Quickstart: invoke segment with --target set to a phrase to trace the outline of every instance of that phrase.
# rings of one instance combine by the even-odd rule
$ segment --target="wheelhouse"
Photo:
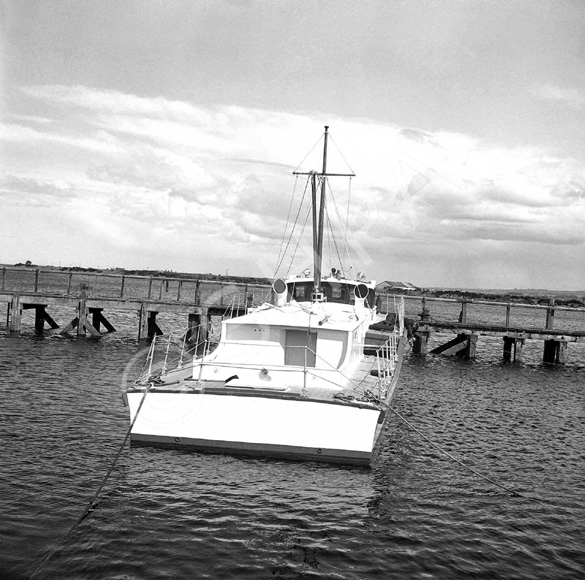
[[[321,290],[327,302],[345,304],[355,304],[356,292],[356,288],[367,288],[366,304],[372,309],[375,304],[375,293],[374,288],[361,284],[347,280],[336,280],[326,279],[321,281]],[[314,281],[306,279],[287,281],[287,301],[294,300],[298,302],[310,302],[312,299],[312,295],[314,287]]]

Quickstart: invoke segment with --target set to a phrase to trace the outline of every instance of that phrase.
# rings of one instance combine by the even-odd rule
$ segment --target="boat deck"
[[[150,383],[153,391],[160,392],[195,392],[211,394],[245,396],[259,396],[269,398],[306,399],[315,401],[345,404],[375,406],[379,401],[380,395],[377,391],[377,379],[372,372],[376,367],[376,357],[364,357],[350,376],[343,376],[345,387],[341,388],[332,383],[331,388],[320,386],[282,386],[267,384],[262,386],[256,385],[245,386],[240,384],[234,385],[222,380],[215,381],[211,380],[200,381],[193,377],[193,366],[190,364],[180,368],[169,370],[164,373],[158,372],[153,373],[149,378],[145,378],[135,385],[130,391],[143,391],[145,386]]]

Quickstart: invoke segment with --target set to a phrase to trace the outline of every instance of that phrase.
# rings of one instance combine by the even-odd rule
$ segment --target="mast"
[[[316,247],[314,251],[315,256],[314,271],[314,287],[313,294],[315,300],[321,293],[321,281],[323,238],[324,233],[323,231],[325,207],[326,185],[327,154],[328,136],[328,131],[329,127],[325,125],[323,157],[323,164],[321,178],[321,193],[318,218],[318,223],[316,235]],[[316,203],[313,207],[314,215],[316,211]]]
[[[307,172],[299,171],[294,171],[293,175],[309,175],[311,179],[312,199],[313,244],[314,272],[313,301],[317,301],[324,300],[321,289],[322,261],[326,191],[327,177],[336,176],[354,177],[355,173],[335,173],[327,174],[327,153],[329,132],[328,132],[329,126],[325,126],[322,170],[321,173],[314,171]],[[319,206],[317,209],[317,177],[321,177],[321,194],[319,202]]]

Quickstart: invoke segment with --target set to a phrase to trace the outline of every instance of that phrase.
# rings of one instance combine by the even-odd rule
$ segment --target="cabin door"
[[[300,366],[315,367],[316,363],[316,353],[317,333],[313,332],[309,333],[305,330],[286,330],[285,347],[285,365]]]

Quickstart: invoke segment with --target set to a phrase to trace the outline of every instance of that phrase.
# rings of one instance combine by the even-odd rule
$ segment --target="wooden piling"
[[[547,309],[546,318],[546,329],[548,330],[552,330],[554,326],[554,316],[555,312],[554,305],[555,307],[555,302],[554,298],[549,300],[549,305]]]
[[[418,329],[414,337],[413,348],[413,354],[426,355],[428,352],[428,345],[430,340],[432,339],[433,331],[430,327],[426,326]]]
[[[53,330],[60,327],[59,326],[46,311],[47,304],[23,304],[22,307],[24,309],[35,309],[35,334],[42,336],[44,331],[44,323],[47,322]]]
[[[476,355],[476,348],[478,340],[478,334],[474,333],[468,335],[466,342],[466,347],[463,356],[467,359],[474,359]]]
[[[92,322],[95,329],[100,333],[100,328],[102,324],[108,332],[116,332],[116,330],[103,314],[103,308],[94,307],[90,307],[89,312],[92,317]]]
[[[150,340],[156,335],[163,335],[162,331],[157,324],[156,319],[158,312],[153,311],[149,311],[147,318],[147,335]]]
[[[11,301],[8,306],[8,324],[9,332],[14,333],[20,333],[21,327],[21,316],[22,312],[20,302],[20,295],[14,295]]]
[[[503,354],[503,358],[505,362],[512,362],[521,361],[523,357],[523,349],[525,342],[524,338],[508,336],[504,336],[503,339],[504,345]]]
[[[190,313],[188,316],[188,323],[189,327],[187,339],[190,342],[197,339],[200,343],[205,341],[208,336],[210,317],[208,308],[201,308],[200,313]],[[194,332],[196,328],[198,332]]]
[[[567,346],[567,342],[562,336],[560,340],[556,340],[552,339],[544,341],[543,362],[546,364],[565,364]]]

